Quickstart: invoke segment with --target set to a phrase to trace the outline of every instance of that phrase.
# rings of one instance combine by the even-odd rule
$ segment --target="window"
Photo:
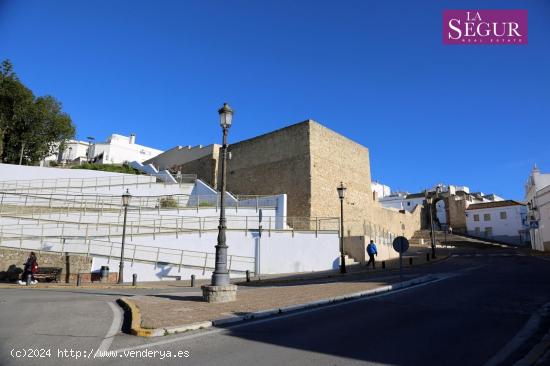
[[[478,235],[480,234],[480,227],[475,227],[475,234]]]
[[[484,214],[484,221],[490,221],[491,219],[491,215],[489,214]]]
[[[503,220],[507,219],[507,212],[503,211],[505,212],[500,212],[500,219],[504,219]]]
[[[479,214],[474,214],[474,221],[480,221],[480,219]]]
[[[485,237],[491,237],[492,235],[492,227],[486,227],[485,230]]]
[[[409,202],[407,202],[407,206],[410,206],[412,204]]]

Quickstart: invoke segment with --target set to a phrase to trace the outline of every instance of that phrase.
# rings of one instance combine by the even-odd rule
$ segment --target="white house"
[[[97,162],[104,164],[120,164],[126,162],[130,162],[137,161],[141,163],[162,153],[162,151],[160,150],[136,144],[136,137],[133,133],[129,137],[116,134],[112,134],[106,142],[93,144],[92,147],[92,155]]]
[[[528,216],[530,228],[531,244],[533,249],[543,251],[550,251],[550,174],[542,174],[536,166],[533,169],[525,187],[527,206],[528,204]]]
[[[135,143],[136,139],[136,135],[124,136],[117,134],[113,134],[104,142],[92,143],[84,141],[70,140],[65,144],[65,148],[59,160],[66,162],[79,162],[91,160],[103,164],[119,164],[136,161],[141,163],[162,153],[160,150],[141,145]]]
[[[373,198],[375,201],[388,196],[391,195],[391,188],[388,186],[375,181],[371,181],[371,187],[373,194]]]
[[[470,204],[466,210],[466,225],[468,234],[473,236],[496,240],[510,244],[519,245],[525,245],[529,240],[527,221],[527,206],[519,202],[511,200],[488,202]]]
[[[65,144],[65,148],[61,155],[61,160],[67,162],[73,162],[88,161],[88,152],[90,143],[83,141],[74,140],[70,140]]]

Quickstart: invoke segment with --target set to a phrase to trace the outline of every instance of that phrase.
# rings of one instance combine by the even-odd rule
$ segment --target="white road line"
[[[108,351],[112,343],[114,337],[118,332],[121,328],[123,319],[122,315],[122,311],[119,306],[115,305],[115,303],[111,302],[107,302],[112,311],[113,315],[113,320],[110,327],[101,343],[96,352],[95,355],[99,352]]]
[[[502,349],[486,362],[484,366],[494,366],[499,365],[505,361],[506,361],[509,356],[526,342],[537,330],[542,320],[543,316],[542,314],[545,308],[550,307],[550,303],[547,303],[533,313],[529,319],[515,336],[511,339],[508,342]]]
[[[185,340],[221,333],[229,333],[231,330],[251,325],[258,324],[285,319],[301,315],[312,312],[328,309],[339,306],[346,305],[393,295],[399,293],[439,282],[460,275],[456,273],[448,273],[442,275],[442,277],[434,280],[405,288],[391,291],[380,294],[337,303],[329,305],[306,309],[295,312],[253,321],[248,321],[221,329],[215,329],[191,334],[156,342],[149,343],[131,347],[115,350],[112,352],[124,352],[133,350],[146,348],[174,343]]]

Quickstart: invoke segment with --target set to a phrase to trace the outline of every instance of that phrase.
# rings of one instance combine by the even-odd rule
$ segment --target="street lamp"
[[[88,141],[88,149],[87,158],[87,162],[90,163],[92,162],[92,154],[91,150],[92,142],[96,139],[93,137],[89,136],[87,137]]]
[[[126,193],[123,193],[122,198],[122,202],[124,209],[124,213],[123,228],[122,237],[121,250],[119,268],[118,284],[122,284],[123,282],[124,257],[124,251],[126,231],[127,213],[128,207],[132,196],[127,188]]]
[[[221,164],[221,186],[220,215],[217,240],[215,261],[215,269],[212,276],[212,286],[226,286],[230,283],[229,272],[227,268],[227,257],[226,232],[225,203],[226,181],[227,149],[228,149],[227,138],[228,131],[232,123],[233,111],[227,103],[224,103],[223,107],[218,110],[220,118],[220,126],[222,127],[223,135],[222,155]]]
[[[436,259],[435,243],[436,245],[434,229],[433,215],[432,206],[435,201],[439,195],[441,188],[440,186],[437,186],[435,192],[435,196],[430,196],[428,192],[428,190],[426,190],[425,195],[426,201],[428,205],[429,209],[430,226],[431,240],[431,255],[432,259]]]
[[[340,250],[341,260],[340,269],[340,273],[346,273],[346,268],[344,252],[344,228],[343,207],[343,203],[345,195],[346,188],[342,181],[337,189],[340,201]]]

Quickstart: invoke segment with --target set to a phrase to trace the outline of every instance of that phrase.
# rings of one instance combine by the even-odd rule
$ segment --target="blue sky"
[[[226,1],[190,0],[178,1],[22,1],[0,0],[0,59],[11,58],[21,79],[38,95],[51,94],[60,100],[77,125],[77,137],[94,136],[101,141],[111,133],[136,133],[138,143],[164,149],[179,145],[209,144],[220,140],[217,110],[225,100],[236,110],[229,140],[238,141],[310,118],[370,148],[372,178],[399,189],[416,191],[439,182],[470,186],[474,190],[497,193],[508,198],[522,199],[524,183],[534,162],[544,171],[550,171],[550,3],[546,0],[504,0],[348,1],[256,0]],[[441,39],[443,9],[529,9],[529,44],[525,46],[443,46]]]

